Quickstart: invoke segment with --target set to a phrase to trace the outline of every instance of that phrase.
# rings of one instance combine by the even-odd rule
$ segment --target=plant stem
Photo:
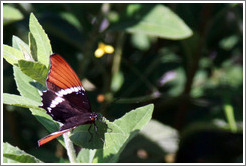
[[[230,127],[231,132],[235,132],[233,133],[237,132],[237,128],[236,121],[234,115],[234,111],[233,107],[229,104],[225,104],[224,107],[225,114],[229,125]]]
[[[104,77],[106,77],[105,75],[106,71],[104,67],[98,61],[93,55],[94,50],[93,47],[103,33],[99,32],[100,26],[103,20],[106,16],[110,9],[110,4],[106,3],[103,3],[101,9],[96,18],[96,20],[97,20],[93,26],[93,29],[89,32],[88,37],[88,39],[83,48],[82,49],[80,45],[80,49],[83,53],[86,60],[83,60],[80,62],[79,71],[81,77],[83,75],[80,73],[84,73],[85,70],[89,64],[90,60],[91,61],[100,68],[102,73]]]
[[[77,163],[75,150],[72,142],[69,137],[70,133],[70,131],[68,132],[63,134],[65,144],[66,150],[67,148],[67,153],[70,163]]]
[[[120,69],[120,66],[122,54],[122,50],[124,39],[124,34],[123,32],[119,34],[118,41],[116,46],[115,53],[113,60],[112,69],[112,75],[116,74]]]

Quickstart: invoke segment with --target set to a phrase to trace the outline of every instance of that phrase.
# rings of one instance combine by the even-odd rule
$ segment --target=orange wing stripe
[[[58,137],[66,132],[67,132],[73,129],[72,127],[71,129],[67,129],[62,131],[59,131],[52,133],[49,135],[43,138],[38,141],[38,145],[39,147],[44,144]]]
[[[77,82],[78,86],[79,84],[80,86],[81,82],[78,77],[76,73],[74,71],[64,59],[60,56],[58,56],[57,63],[55,64],[60,64],[58,63],[65,64],[60,66],[62,69],[63,67],[63,71],[66,76],[70,77],[71,80]]]
[[[68,85],[73,85],[74,83],[68,80],[66,79],[68,78],[64,78],[64,75],[60,75],[59,73],[56,73],[56,71],[52,71],[52,74],[49,75],[49,80],[50,82],[54,82],[60,87],[71,87]],[[58,78],[60,79],[57,79]]]
[[[63,89],[70,88],[68,87],[73,87],[82,86],[82,84],[80,80],[74,71],[69,65],[61,56],[57,54],[50,55],[51,67],[48,77],[48,81],[58,86]]]
[[[59,62],[65,65],[61,66],[62,67],[64,72],[72,79],[73,79],[79,83],[80,84],[81,83],[77,75],[76,74],[66,61],[60,56],[59,56],[57,60],[58,60],[56,64],[59,64]]]
[[[71,69],[69,65],[68,66],[64,60],[64,62],[60,61],[56,61],[54,58],[54,61],[52,63],[53,68],[52,73],[53,71],[54,75],[60,75],[57,77],[62,77],[58,79],[62,79],[63,81],[70,82],[69,84],[73,84],[75,83],[71,81],[74,81],[74,78],[71,76],[74,74],[76,75],[74,71],[70,70]],[[58,70],[54,70],[54,68],[57,69],[59,69],[59,72]],[[76,80],[75,80],[76,82],[78,81]]]

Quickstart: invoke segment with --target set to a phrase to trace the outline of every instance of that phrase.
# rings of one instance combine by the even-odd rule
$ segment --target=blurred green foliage
[[[113,120],[122,116],[133,108],[150,103],[155,103],[154,115],[148,130],[144,130],[127,145],[119,158],[119,162],[243,162],[243,34],[243,4],[216,3],[210,4],[173,4],[83,4],[21,3],[22,4],[4,4],[3,17],[4,17],[3,38],[4,44],[11,46],[19,38],[27,43],[31,43],[34,49],[39,43],[32,42],[35,37],[28,34],[29,16],[33,12],[49,37],[53,51],[63,56],[75,70],[82,80],[88,80],[96,87],[87,92],[92,106],[95,111],[100,112],[108,119]],[[45,129],[30,113],[27,109],[4,105],[3,120],[3,141],[18,147],[28,153],[42,161],[47,162],[68,162],[65,149],[55,140],[40,149],[35,149],[36,141],[48,133]],[[3,93],[18,94],[14,79],[12,66],[4,61],[3,66]],[[113,46],[115,51],[113,54],[106,54],[101,58],[97,58],[93,55],[100,41]],[[27,50],[24,44],[14,46],[22,50]],[[98,100],[98,94],[104,95],[104,100]],[[9,55],[9,63],[17,63]],[[43,52],[50,52],[51,48],[45,47]],[[31,55],[38,55],[38,53],[31,50]],[[87,90],[88,82],[82,82]],[[169,133],[169,138],[162,133]],[[4,50],[12,49],[5,46]]]

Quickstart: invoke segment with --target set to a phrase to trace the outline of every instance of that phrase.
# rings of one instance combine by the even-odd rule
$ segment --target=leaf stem
[[[71,132],[70,131],[68,132],[63,134],[64,142],[65,142],[65,146],[67,150],[67,153],[70,163],[77,163],[75,150],[72,142],[69,137],[69,136]]]

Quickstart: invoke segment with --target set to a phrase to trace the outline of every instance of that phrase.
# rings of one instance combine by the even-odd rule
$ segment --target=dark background
[[[146,45],[139,45],[134,39],[134,34],[107,30],[99,32],[103,20],[101,10],[102,4],[7,4],[20,10],[24,16],[23,20],[8,24],[3,27],[3,44],[12,45],[12,35],[17,36],[28,43],[27,37],[30,12],[33,12],[48,35],[53,51],[63,56],[73,68],[81,79],[87,78],[97,88],[87,93],[94,111],[100,112],[108,119],[113,120],[122,116],[132,109],[150,103],[154,103],[155,107],[152,119],[159,121],[161,125],[171,127],[171,130],[178,133],[173,139],[164,146],[158,143],[167,141],[160,138],[155,141],[150,139],[155,133],[144,134],[140,134],[132,140],[122,153],[119,162],[243,162],[243,156],[243,33],[243,4],[162,4],[168,7],[180,17],[193,30],[193,36],[183,40],[171,40],[153,37],[149,39]],[[36,144],[38,140],[48,133],[31,114],[28,109],[4,105],[3,120],[3,141],[14,145],[46,162],[68,162],[65,149],[57,141],[53,141],[42,147],[37,149]],[[99,41],[109,44],[123,52],[119,68],[125,80],[116,92],[110,91],[110,84],[112,77],[113,54],[104,55],[101,59],[93,57]],[[3,67],[3,93],[18,94],[14,79],[12,66],[4,60]],[[122,16],[129,4],[110,4],[110,8],[105,17]],[[228,123],[228,117],[225,111],[227,105],[231,106],[237,128],[236,130],[231,129]],[[173,80],[163,83],[165,76],[174,76]],[[101,93],[106,99],[102,102],[96,100]],[[71,14],[75,20],[67,19],[66,14]],[[169,146],[177,147],[171,150]],[[141,4],[146,5],[155,6],[152,4]]]

